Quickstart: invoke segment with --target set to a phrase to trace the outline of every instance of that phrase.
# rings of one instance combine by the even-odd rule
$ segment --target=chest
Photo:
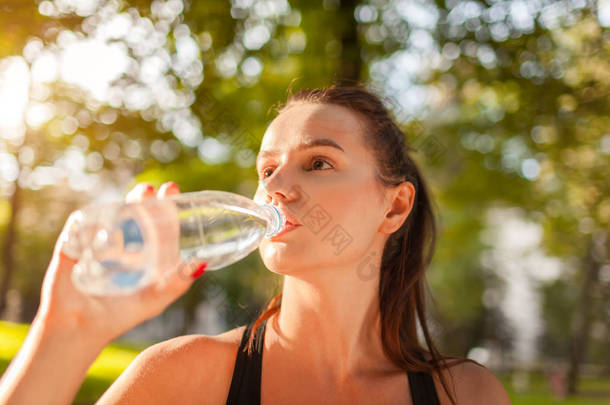
[[[261,378],[261,405],[278,404],[276,405],[289,404],[293,405],[308,404],[326,404],[351,405],[355,403],[362,404],[389,404],[412,405],[410,390],[406,373],[399,373],[381,378],[373,378],[347,382],[339,386],[328,384],[306,370],[293,363],[269,364],[263,359],[263,364]]]

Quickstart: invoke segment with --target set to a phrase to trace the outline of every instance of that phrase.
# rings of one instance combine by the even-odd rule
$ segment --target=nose
[[[265,197],[265,203],[272,203],[277,206],[279,202],[285,203],[298,198],[297,187],[291,182],[286,173],[285,170],[279,169],[273,172],[271,176],[264,179],[261,184]]]

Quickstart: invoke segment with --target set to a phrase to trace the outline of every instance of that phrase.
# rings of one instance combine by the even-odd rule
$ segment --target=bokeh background
[[[2,0],[0,8],[0,288],[0,371],[5,368],[18,349],[38,306],[41,282],[56,238],[69,212],[89,202],[118,201],[139,180],[158,185],[172,179],[185,191],[219,188],[252,197],[256,187],[254,159],[266,126],[274,118],[273,107],[286,99],[287,90],[361,82],[382,96],[405,131],[432,190],[439,212],[440,240],[428,277],[434,303],[429,318],[443,353],[472,357],[499,375],[514,404],[610,404],[610,175],[610,56],[610,0],[365,0],[130,0]],[[223,270],[207,274],[163,314],[133,329],[108,348],[94,365],[75,403],[93,403],[136,354],[149,344],[185,333],[216,334],[251,320],[281,286],[281,279],[265,269],[257,253]]]

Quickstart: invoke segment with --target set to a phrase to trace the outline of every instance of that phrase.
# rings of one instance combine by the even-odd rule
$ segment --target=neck
[[[285,276],[283,288],[281,309],[278,317],[271,322],[277,339],[275,343],[294,360],[299,362],[300,366],[310,368],[313,374],[330,381],[340,382],[349,378],[370,376],[375,374],[396,371],[384,354],[381,341],[378,293],[379,277],[379,263],[370,262],[366,277],[353,266],[337,268],[308,269],[306,278],[301,275],[306,272],[302,272],[297,276]]]

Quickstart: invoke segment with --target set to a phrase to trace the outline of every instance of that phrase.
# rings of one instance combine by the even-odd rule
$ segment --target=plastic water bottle
[[[285,225],[285,216],[277,207],[267,204],[259,204],[248,198],[234,193],[215,190],[207,190],[170,196],[162,199],[148,199],[134,203],[91,204],[73,213],[74,222],[64,240],[62,252],[77,261],[72,271],[72,281],[78,289],[93,295],[108,295],[130,293],[154,282],[169,271],[175,271],[178,264],[185,266],[194,262],[207,262],[206,271],[223,268],[243,258],[256,249],[261,241],[278,233]],[[182,267],[186,277],[187,267]]]

